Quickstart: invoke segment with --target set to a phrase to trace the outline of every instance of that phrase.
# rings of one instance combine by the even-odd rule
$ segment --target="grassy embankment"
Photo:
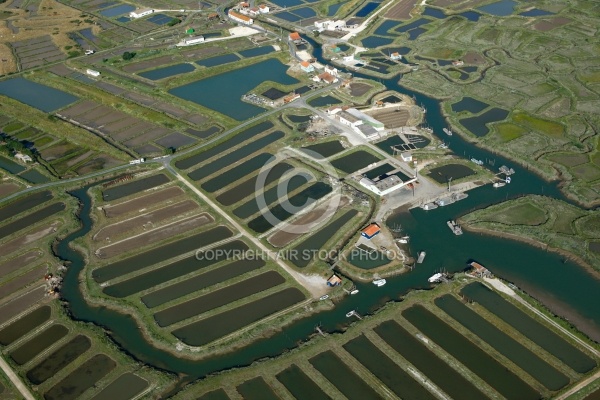
[[[467,229],[478,229],[497,234],[503,234],[533,243],[539,246],[563,253],[567,257],[600,271],[600,214],[596,211],[586,211],[561,201],[539,196],[527,196],[522,198],[510,201],[473,212],[461,218],[461,224]]]

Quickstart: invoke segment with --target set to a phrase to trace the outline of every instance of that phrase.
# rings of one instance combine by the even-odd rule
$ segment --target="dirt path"
[[[27,387],[15,373],[6,362],[2,356],[0,356],[0,367],[5,374],[10,380],[12,383],[26,400],[35,400],[35,397],[31,393]]]
[[[593,375],[580,382],[564,393],[556,397],[555,400],[563,400],[567,398],[589,384],[590,384],[598,378],[600,378],[600,370]]]
[[[196,194],[196,195],[217,212],[226,220],[239,232],[254,244],[263,254],[268,255],[269,258],[276,263],[289,274],[301,285],[310,292],[313,298],[317,298],[326,293],[327,289],[326,280],[319,276],[314,275],[308,276],[297,272],[284,262],[281,258],[277,257],[277,253],[269,249],[258,239],[251,234],[228,214],[192,184],[183,177],[172,167],[167,167],[174,176]]]

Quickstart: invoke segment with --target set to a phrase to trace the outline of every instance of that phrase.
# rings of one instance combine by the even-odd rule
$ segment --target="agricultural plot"
[[[525,338],[505,316],[512,315],[512,309],[507,309],[503,303],[515,307],[512,300],[478,282],[466,281],[460,277],[430,291],[412,294],[399,303],[391,304],[360,324],[354,324],[342,333],[314,337],[310,346],[305,346],[281,357],[264,361],[250,369],[228,372],[193,385],[174,398],[223,398],[225,387],[230,394],[232,386],[243,398],[257,398],[255,394],[265,392],[264,398],[284,398],[282,387],[297,399],[331,398],[366,399],[389,398],[390,394],[409,399],[464,398],[492,399],[502,397],[518,399],[552,397],[567,385],[574,384],[596,365],[597,360],[590,360],[588,351],[580,354],[582,347],[573,348],[575,357],[583,356],[584,364],[578,364],[576,372],[566,362],[573,361],[561,357],[555,349],[541,350],[532,336]],[[528,320],[541,324],[536,327],[530,325],[525,329],[533,329],[540,334],[556,331],[530,311],[519,310]],[[476,286],[482,286],[495,297],[472,290]],[[559,347],[565,344],[566,335],[563,330],[557,343]],[[459,301],[462,292],[477,303]],[[502,314],[497,313],[498,308],[505,310]],[[586,357],[593,364],[585,364]],[[517,314],[513,320],[522,318]],[[508,340],[500,339],[505,334]]]
[[[160,246],[148,251],[102,267],[94,270],[92,275],[98,283],[102,283],[129,273],[138,271],[148,266],[167,260],[180,254],[184,254],[217,241],[225,239],[232,236],[232,232],[227,228],[223,226],[218,226],[207,231],[203,231],[171,243]]]
[[[169,284],[176,283],[177,278],[197,272],[204,272],[203,270],[211,267],[220,262],[226,261],[225,253],[234,251],[243,252],[250,248],[243,242],[238,240],[234,240],[214,247],[215,252],[219,251],[223,255],[216,255],[210,259],[202,257],[198,259],[195,254],[187,256],[179,260],[167,263],[157,268],[122,281],[109,286],[104,289],[105,294],[115,297],[121,298],[157,287],[164,284]],[[155,293],[153,291],[144,297],[144,302],[148,307],[152,307],[156,303],[163,303],[181,297],[184,292],[178,292],[179,285],[175,285],[173,289],[166,287]],[[205,242],[207,246],[213,243]],[[202,279],[211,275],[204,275]],[[197,290],[202,289],[199,285]]]
[[[235,332],[268,316],[286,309],[305,300],[305,296],[298,288],[287,288],[275,293],[221,313],[208,317],[176,329],[171,333],[176,337],[185,343],[192,346],[202,346],[222,337]]]
[[[282,200],[302,187],[306,188],[306,184],[313,181],[310,176],[298,175],[292,175],[281,182],[268,188],[266,186],[265,189],[262,193],[260,190],[255,193],[255,197],[243,203],[233,210],[234,215],[242,219],[246,219],[254,215],[260,211],[266,211],[265,207],[271,205],[276,202],[281,198]],[[285,192],[281,194],[281,188],[285,188]],[[262,204],[264,200],[264,205]]]
[[[245,251],[249,246],[238,240],[227,240],[234,234],[226,226],[208,226],[205,230],[162,244],[166,239],[177,236],[170,231],[154,240],[158,246],[144,252],[142,245],[151,242],[146,237],[151,231],[135,236],[136,245],[125,244],[123,249],[135,249],[138,253],[92,270],[92,277],[103,286],[103,293],[114,298],[133,296],[140,299],[142,304],[151,309],[156,322],[151,323],[166,334],[170,334],[193,346],[201,346],[240,329],[245,329],[271,314],[279,312],[305,299],[305,295],[278,272],[265,268],[265,262],[258,260],[232,262],[224,256],[232,251]],[[101,243],[114,234],[127,238],[144,221],[181,215],[197,209],[197,205],[189,206],[190,200],[177,202],[164,207],[171,197],[164,194],[169,188],[149,194],[140,191],[150,186],[155,186],[157,182],[142,182],[142,187],[135,181],[103,190],[114,190],[110,197],[131,198],[105,208],[104,212],[110,216],[110,224],[101,226],[95,236]],[[195,253],[199,249],[217,244],[211,251],[220,252],[218,257],[204,257]],[[151,211],[140,215],[132,214],[147,204],[145,200],[150,200]],[[179,220],[164,228],[174,226],[180,235],[185,224]],[[207,217],[202,214],[190,218],[196,220]],[[111,246],[105,247],[100,250],[100,255]],[[210,329],[205,328],[210,319]],[[236,320],[232,325],[226,321]],[[189,205],[177,207],[180,203]],[[182,193],[178,189],[174,194]]]
[[[178,186],[171,186],[161,190],[155,190],[150,193],[114,204],[114,203],[105,204],[102,208],[105,216],[109,218],[114,218],[134,213],[138,213],[165,202],[173,201],[179,198],[183,195],[183,191]]]
[[[188,233],[215,221],[208,213],[198,215],[170,223],[161,227],[119,241],[110,245],[98,248],[95,253],[98,258],[103,259],[107,259],[121,255],[129,252],[133,249],[138,249],[161,241],[169,238]]]
[[[36,67],[45,64],[66,59],[67,55],[60,50],[53,42],[50,36],[48,35],[36,38],[10,43],[19,61],[19,64],[23,70]]]
[[[333,190],[331,186],[323,182],[314,183],[274,206],[272,206],[261,215],[258,216],[248,222],[248,227],[258,233],[265,233],[274,227],[273,223],[276,221],[279,223],[285,221],[317,201],[328,194]],[[270,219],[265,216],[270,214]]]
[[[358,214],[358,211],[351,209],[343,213],[329,224],[317,231],[293,249],[300,254],[316,254],[323,249],[323,246],[333,238],[348,223]],[[298,258],[292,262],[299,268],[306,268],[313,260],[314,257],[306,257]]]
[[[217,145],[185,159],[175,162],[175,166],[180,169],[186,170],[196,165],[204,162],[228,150],[230,150],[236,146],[249,140],[274,127],[273,123],[266,121],[240,132],[223,142]]]
[[[152,141],[162,147],[149,151],[156,153],[162,148],[177,148],[195,143],[197,139],[151,123],[91,100],[85,100],[61,111],[60,115],[68,121],[101,133],[115,141],[121,143],[143,155],[149,154],[142,149],[142,144],[147,144]]]
[[[102,200],[107,201],[118,200],[125,197],[151,189],[170,182],[169,178],[163,174],[157,174],[127,183],[116,186],[110,187],[102,191]]]

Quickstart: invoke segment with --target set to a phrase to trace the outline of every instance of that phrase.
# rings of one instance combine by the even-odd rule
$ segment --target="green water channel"
[[[75,400],[88,389],[94,385],[116,367],[116,362],[104,354],[97,354],[82,364],[75,370],[54,386],[43,395],[46,400]]]
[[[517,400],[538,399],[541,395],[494,358],[482,350],[453,328],[422,306],[414,306],[401,313],[404,317],[424,334],[495,389],[504,397]]]
[[[265,121],[235,134],[235,135],[216,145],[208,149],[184,159],[175,162],[176,168],[184,170],[190,168],[222,153],[248,140],[273,127],[274,126],[270,121]]]
[[[569,378],[543,360],[526,347],[498,328],[454,297],[449,294],[435,300],[435,304],[445,312],[496,350],[514,363],[551,391],[556,391],[563,387],[569,383]]]
[[[231,279],[260,268],[265,265],[265,261],[256,259],[257,260],[238,260],[196,276],[155,291],[143,296],[141,300],[147,307],[152,308],[194,292]]]
[[[596,362],[588,356],[567,342],[555,333],[537,321],[533,319],[518,308],[502,298],[500,295],[479,283],[474,283],[465,287],[461,292],[467,299],[472,299],[484,307],[542,348],[549,352],[578,373],[585,373],[596,367]]]
[[[233,332],[258,320],[291,306],[304,300],[305,296],[299,289],[293,288],[288,288],[254,301],[198,321],[177,329],[172,332],[175,336],[185,343],[194,346],[200,346]]]
[[[391,347],[424,374],[446,393],[452,398],[457,399],[463,398],[468,399],[483,399],[488,397],[460,373],[436,356],[425,344],[394,321],[386,321],[374,328],[374,331]]]
[[[292,175],[291,177],[287,177],[276,185],[266,190],[262,193],[262,197],[266,206],[269,206],[281,197],[281,188],[286,188],[284,195],[289,197],[289,194],[312,180],[312,177],[305,175]],[[240,218],[245,219],[259,212],[260,208],[256,196],[233,210],[234,215]],[[254,193],[261,196],[260,191]]]
[[[285,279],[281,275],[275,271],[269,271],[203,295],[160,311],[153,315],[159,326],[163,327],[168,326],[192,317],[226,305],[264,291],[284,283]]]
[[[382,398],[379,394],[372,389],[370,385],[365,382],[332,351],[326,351],[315,356],[308,361],[345,396],[350,400],[378,399]]]
[[[40,353],[58,341],[70,331],[64,325],[58,324],[54,324],[31,339],[24,343],[14,350],[10,352],[10,356],[17,365],[22,365],[33,359]]]
[[[224,226],[218,226],[209,230],[200,232],[174,242],[163,245],[153,249],[94,270],[91,274],[98,283],[102,283],[129,273],[137,271],[146,267],[169,259],[178,255],[186,253],[232,236],[230,229]]]
[[[275,160],[272,154],[266,153],[260,153],[252,158],[207,181],[200,186],[209,193],[212,193],[225,187],[261,168],[267,165]]]
[[[116,297],[125,297],[178,278],[185,275],[207,268],[220,262],[226,260],[226,254],[231,251],[243,251],[249,249],[246,244],[237,240],[236,240],[214,247],[214,257],[202,257],[200,252],[200,257],[196,257],[195,253],[182,259],[144,273],[110,286],[104,289],[104,293]],[[165,288],[155,295],[159,302],[172,297],[176,298],[181,296],[175,296],[179,287],[177,286],[173,289]],[[153,296],[152,292],[149,296]]]
[[[117,378],[91,399],[96,400],[129,400],[144,390],[148,385],[149,382],[132,373],[125,373]]]
[[[78,335],[52,353],[40,363],[28,371],[26,375],[29,380],[35,385],[39,385],[56,374],[85,352],[91,347],[91,340],[86,336],[82,335]]]
[[[223,170],[245,158],[255,152],[262,149],[280,139],[284,137],[284,133],[280,131],[276,131],[257,139],[238,149],[228,153],[190,172],[188,175],[192,180],[197,181],[217,172]]]
[[[52,199],[54,197],[50,191],[40,191],[19,199],[18,201],[14,201],[7,205],[0,208],[0,223],[8,219],[13,217],[22,212],[30,210]]]
[[[436,398],[422,386],[410,375],[399,366],[365,336],[361,335],[343,345],[344,349],[346,350],[393,392],[402,399],[409,400],[433,400]]]
[[[318,385],[311,379],[296,365],[293,364],[275,376],[297,400],[326,400],[331,398],[322,391]]]
[[[272,207],[267,210],[280,222],[284,221],[309,206],[332,191],[331,185],[321,182],[317,182],[313,184],[278,204]],[[272,222],[267,219],[264,215],[260,215],[248,223],[248,227],[254,231],[260,233],[264,233],[273,227]]]
[[[243,399],[248,400],[278,400],[279,398],[275,394],[271,388],[261,377],[257,377],[244,382],[235,388],[242,395]]]

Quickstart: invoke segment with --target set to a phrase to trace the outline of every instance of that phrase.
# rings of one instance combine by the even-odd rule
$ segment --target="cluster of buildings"
[[[232,20],[239,23],[246,25],[252,25],[254,21],[253,18],[251,18],[247,16],[235,11],[231,8],[228,12],[228,17]]]
[[[266,14],[270,12],[269,6],[265,4],[262,4],[257,7],[250,7],[250,4],[247,2],[240,2],[236,7],[238,12],[235,14],[242,15],[249,17],[255,17],[261,14]],[[231,14],[230,17],[231,19]],[[240,22],[242,21],[237,21]],[[244,23],[246,22],[241,22]]]
[[[321,21],[315,21],[314,24],[316,30],[320,32],[327,30],[341,30],[347,27],[346,22],[343,20],[325,20]]]
[[[359,133],[369,140],[373,140],[379,138],[379,132],[384,130],[385,128],[384,124],[376,119],[357,109],[344,106],[334,106],[327,110],[328,115],[334,115],[342,124],[350,127],[355,131]]]
[[[360,185],[364,187],[368,190],[380,196],[386,195],[394,191],[410,184],[416,181],[418,179],[415,177],[404,181],[396,175],[392,174],[393,175],[385,175],[379,178],[371,179],[364,177],[359,181]]]

